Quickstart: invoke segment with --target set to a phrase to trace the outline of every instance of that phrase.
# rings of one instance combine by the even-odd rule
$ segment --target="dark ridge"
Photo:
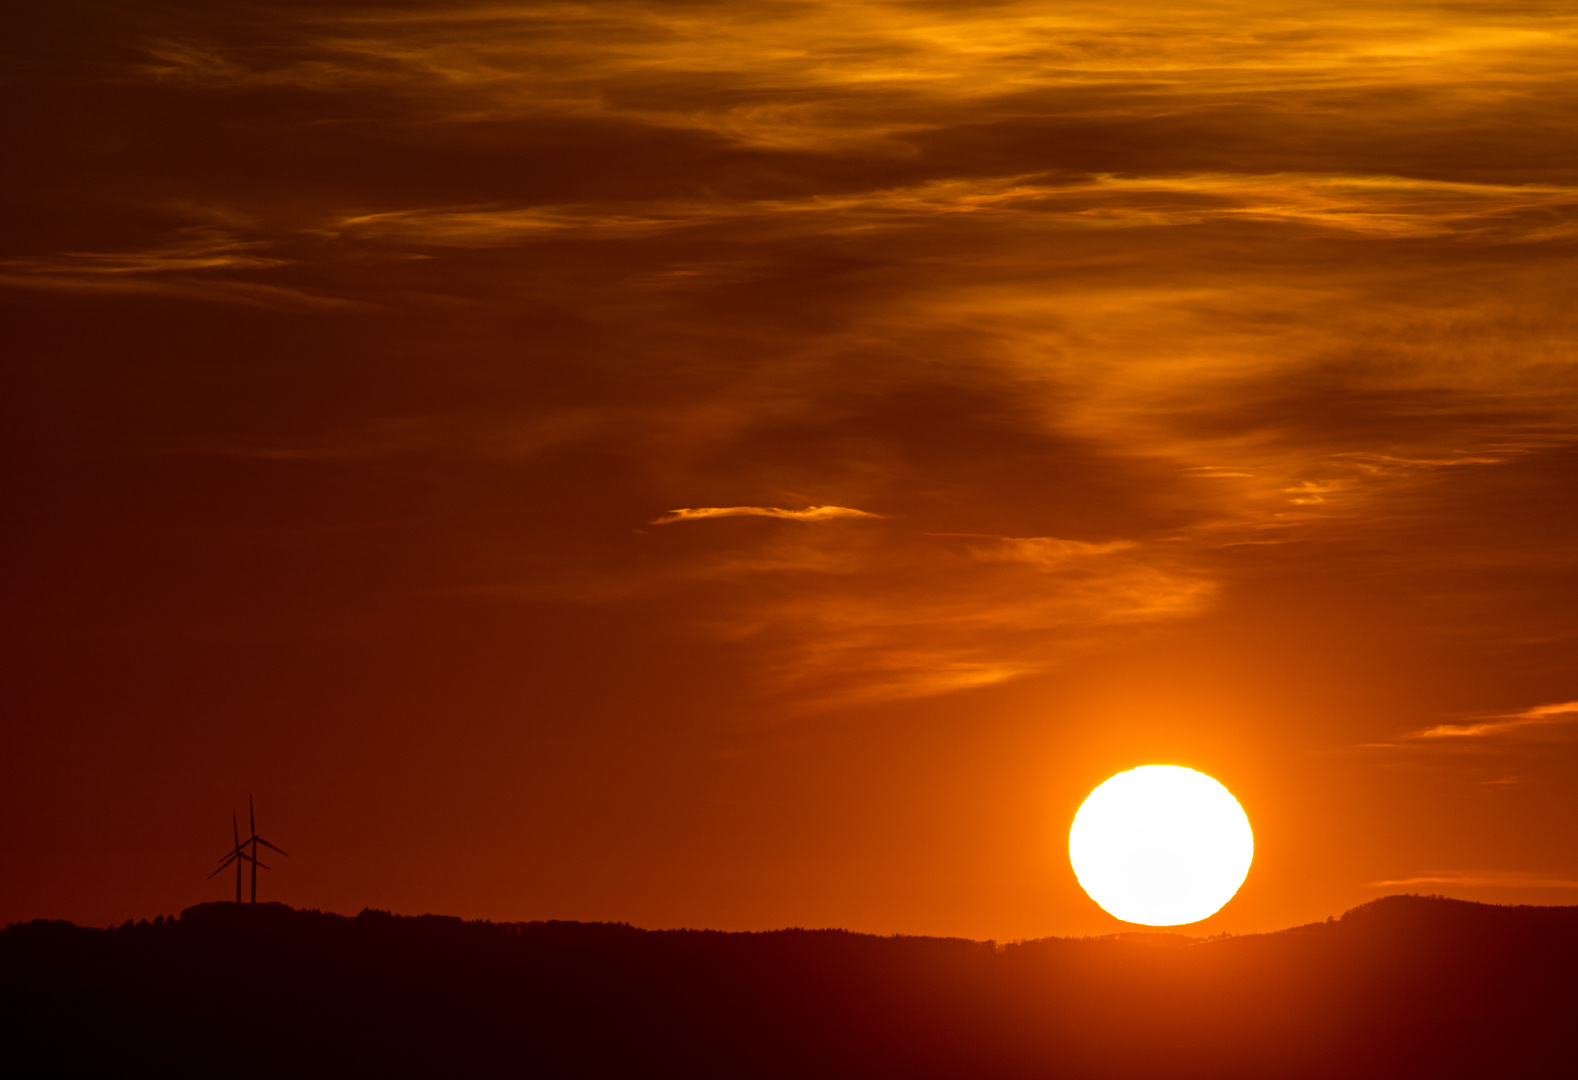
[[[1152,934],[996,943],[799,929],[760,933],[640,930],[627,925],[560,922],[502,924],[367,910],[353,918],[277,905],[200,904],[174,919],[101,930],[41,920],[0,931],[0,1075],[107,1075],[648,1077],[1167,1078],[1534,1076],[1566,1074],[1578,1015],[1578,907],[1499,907],[1431,897],[1393,896],[1357,908],[1334,920],[1265,935],[1201,939]]]

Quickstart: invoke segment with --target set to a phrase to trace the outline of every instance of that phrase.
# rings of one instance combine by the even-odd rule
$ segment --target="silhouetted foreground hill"
[[[203,904],[168,922],[98,930],[39,920],[0,931],[0,1071],[5,1075],[385,1075],[593,1077],[1342,1077],[1578,1075],[1578,908],[1506,908],[1431,898],[1391,897],[1348,912],[1341,920],[1266,935],[1199,941],[1164,935],[1048,940],[1004,946],[949,939],[875,937],[837,931],[647,932],[620,925],[567,923],[495,924],[367,911],[351,918],[268,905]]]

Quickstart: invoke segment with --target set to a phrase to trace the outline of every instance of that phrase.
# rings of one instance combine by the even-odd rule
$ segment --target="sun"
[[[1158,926],[1192,923],[1214,914],[1234,896],[1248,874],[1253,855],[1253,835],[1247,816],[1233,795],[1215,779],[1192,769],[1168,765],[1146,765],[1113,776],[1093,790],[1077,812],[1069,836],[1070,861],[1081,886],[1099,906],[1123,921]]]

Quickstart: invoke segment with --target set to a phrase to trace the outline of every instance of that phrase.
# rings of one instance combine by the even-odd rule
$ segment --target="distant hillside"
[[[1201,941],[1145,934],[1013,944],[797,930],[756,933],[637,930],[624,925],[565,923],[494,924],[366,911],[353,918],[267,905],[205,904],[166,922],[100,930],[41,920],[0,931],[0,1072],[6,1076],[123,1074],[248,1076],[801,1077],[1504,1077],[1569,1075],[1578,1054],[1578,908],[1497,907],[1434,898],[1390,897],[1350,911],[1342,919],[1272,934]]]

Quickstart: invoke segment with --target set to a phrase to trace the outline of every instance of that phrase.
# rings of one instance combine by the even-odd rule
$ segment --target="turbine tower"
[[[237,825],[233,814],[233,830],[235,837],[235,847],[222,861],[220,866],[210,877],[222,870],[233,861],[237,870],[237,903],[241,903],[241,864],[243,860],[251,864],[251,879],[250,902],[256,904],[257,878],[257,869],[272,869],[259,861],[257,849],[260,844],[284,856],[289,854],[256,834],[254,799],[249,795],[249,828],[251,834],[247,840],[240,840]],[[245,849],[250,845],[250,853]]]

